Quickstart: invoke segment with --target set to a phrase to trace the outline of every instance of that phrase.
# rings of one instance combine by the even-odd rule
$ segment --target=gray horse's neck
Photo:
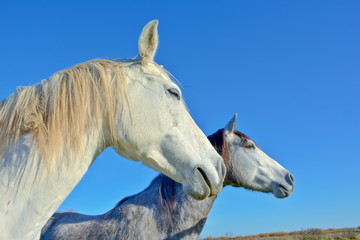
[[[196,239],[200,235],[212,206],[216,197],[209,198],[201,201],[197,201],[186,195],[182,188],[182,185],[165,176],[160,173],[153,181],[147,189],[140,193],[129,198],[123,200],[111,211],[113,216],[120,216],[125,219],[129,223],[134,225],[134,229],[141,224],[145,227],[136,231],[150,231],[144,236],[148,239]],[[135,212],[140,215],[134,215]]]
[[[201,232],[216,197],[212,197],[201,201],[194,200],[186,195],[182,188],[182,185],[161,174],[160,173],[152,182],[148,188],[137,194],[126,198],[122,200],[111,210],[103,215],[91,216],[76,213],[64,212],[54,214],[42,231],[41,239],[65,239],[69,240],[74,239],[155,239],[197,239]]]

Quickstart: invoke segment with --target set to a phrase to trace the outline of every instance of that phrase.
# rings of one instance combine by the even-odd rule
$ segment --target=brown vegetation
[[[232,237],[225,237],[213,238],[211,237],[203,238],[203,240],[360,240],[360,227],[356,228],[331,229],[323,230],[318,228],[301,231],[295,231],[287,233],[286,232],[268,233],[261,234],[255,235]]]

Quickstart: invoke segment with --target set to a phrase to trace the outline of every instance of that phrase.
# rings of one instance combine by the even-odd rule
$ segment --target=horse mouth
[[[287,188],[283,185],[282,184],[278,184],[278,191],[275,191],[274,193],[275,197],[280,198],[285,198],[289,196],[292,192],[292,191]]]
[[[210,192],[210,196],[213,196],[213,191],[211,183],[209,179],[205,173],[204,170],[199,167],[197,169],[199,172],[201,176],[205,182],[206,184],[209,188]]]
[[[195,167],[193,172],[190,176],[189,175],[185,184],[183,184],[184,190],[186,194],[197,200],[201,200],[217,195],[221,190],[223,185],[223,181],[222,180],[217,183],[218,179],[212,174],[211,170],[207,172],[207,169],[206,169],[199,166]]]

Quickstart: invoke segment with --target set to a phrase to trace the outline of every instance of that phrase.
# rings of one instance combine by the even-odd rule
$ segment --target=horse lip
[[[278,186],[280,190],[280,192],[284,194],[286,196],[282,197],[285,198],[289,196],[290,195],[290,191],[284,186],[282,184],[278,184]]]
[[[202,168],[198,167],[197,169],[199,172],[201,176],[205,182],[208,187],[209,187],[210,191],[210,196],[213,196],[213,189],[210,181]]]
[[[287,191],[288,191],[286,187],[285,187],[281,184],[278,185],[279,188],[284,190]]]

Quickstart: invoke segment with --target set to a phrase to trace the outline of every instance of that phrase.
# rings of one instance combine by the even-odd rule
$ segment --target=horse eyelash
[[[180,97],[178,93],[171,89],[168,89],[168,92],[179,100],[180,100]]]

